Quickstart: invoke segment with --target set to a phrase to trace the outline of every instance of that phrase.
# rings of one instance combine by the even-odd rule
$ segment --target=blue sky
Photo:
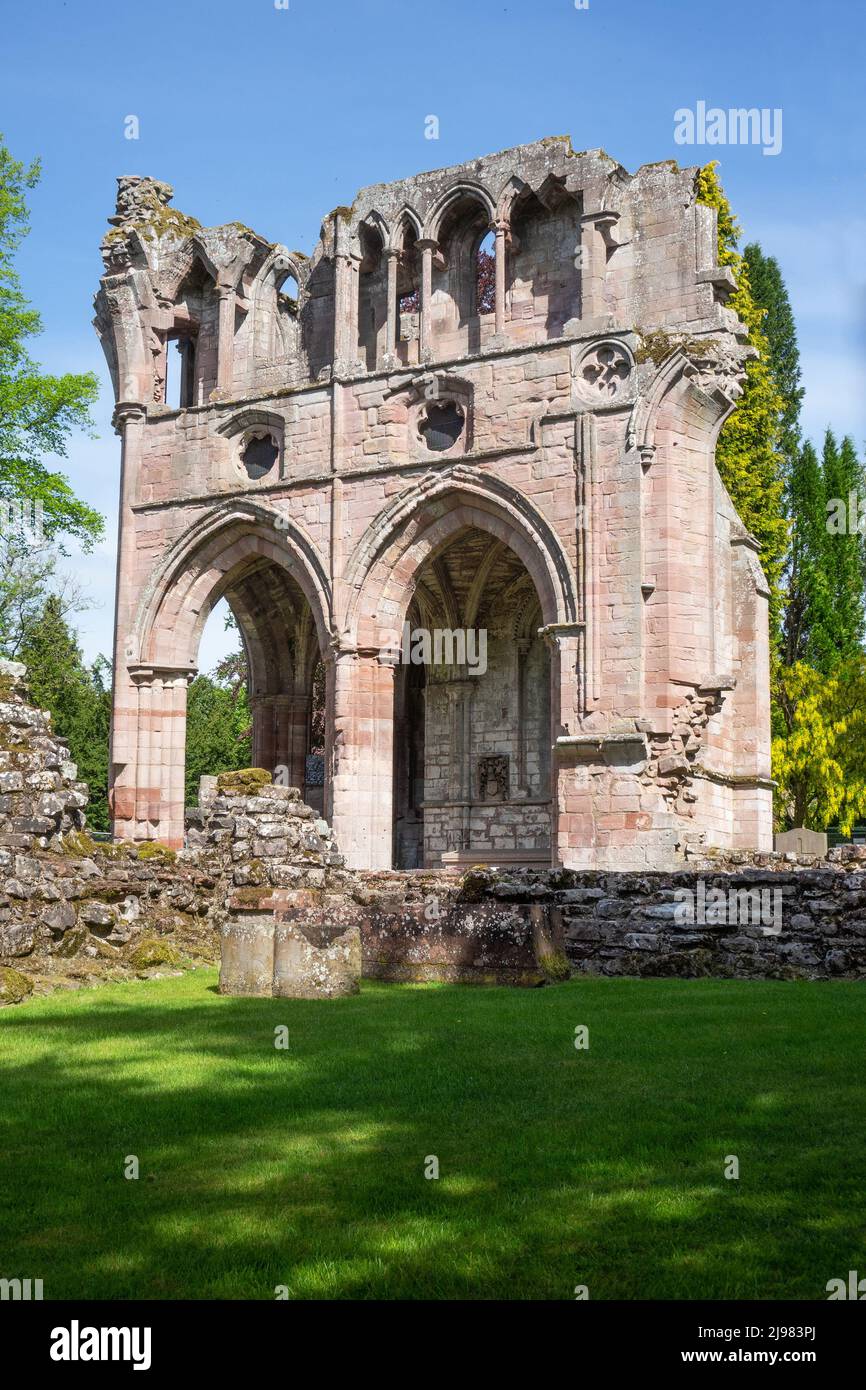
[[[866,4],[848,0],[591,0],[584,11],[571,0],[290,0],[286,10],[267,0],[44,0],[5,9],[1,62],[0,126],[15,157],[43,159],[43,180],[32,198],[32,231],[18,259],[25,287],[45,323],[33,353],[49,371],[96,369],[103,383],[96,440],[75,439],[64,467],[77,490],[108,517],[108,537],[95,555],[72,561],[97,605],[78,620],[85,654],[110,653],[119,448],[110,426],[111,394],[102,354],[91,326],[91,303],[101,269],[98,245],[113,207],[117,174],[147,173],[174,184],[176,205],[208,225],[239,219],[270,239],[310,252],[325,213],[363,187],[554,134],[570,134],[576,149],[602,147],[629,169],[668,157],[690,165],[717,156],[725,187],[746,234],[780,259],[798,324],[806,390],[804,429],[818,438],[828,423],[866,444],[866,147],[862,96],[866,66]],[[681,147],[674,142],[675,112],[700,101],[714,107],[782,108],[783,140],[780,154],[766,157],[759,146]],[[200,657],[205,670],[224,648],[224,637],[212,621]],[[126,116],[139,118],[139,140],[123,138]],[[439,140],[425,139],[425,117],[439,118]]]

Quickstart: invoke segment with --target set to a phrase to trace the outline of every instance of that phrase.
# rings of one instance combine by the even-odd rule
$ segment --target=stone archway
[[[345,585],[349,598],[335,655],[333,697],[334,725],[331,816],[336,838],[351,867],[389,868],[394,864],[395,694],[398,721],[406,711],[399,684],[404,620],[419,590],[419,576],[455,543],[471,534],[509,554],[533,597],[531,641],[536,641],[540,627],[556,634],[549,659],[549,712],[540,744],[549,751],[559,714],[561,692],[576,680],[577,648],[574,581],[570,565],[554,532],[544,518],[506,486],[454,468],[449,478],[425,479],[408,496],[404,494],[373,521],[348,565]],[[547,807],[533,848],[541,859],[553,858],[552,807]],[[465,611],[476,615],[482,590]],[[489,859],[497,847],[488,842]],[[449,801],[468,799],[456,794]],[[478,767],[471,772],[477,784]],[[452,846],[459,859],[460,845]]]
[[[238,623],[248,661],[250,698],[253,711],[253,761],[304,789],[310,726],[312,686],[317,661],[329,650],[330,595],[321,567],[310,561],[304,534],[259,507],[241,504],[226,515],[209,514],[175,543],[141,597],[124,668],[116,676],[111,798],[116,836],[138,840],[154,838],[176,847],[183,843],[187,683],[195,675],[199,642],[209,614],[221,598],[227,601]]]
[[[551,862],[550,653],[539,633],[542,623],[541,605],[531,576],[515,551],[490,533],[469,526],[428,559],[419,570],[404,624],[400,656],[395,672],[394,797],[394,866],[400,868],[457,866],[480,862],[513,865]]]

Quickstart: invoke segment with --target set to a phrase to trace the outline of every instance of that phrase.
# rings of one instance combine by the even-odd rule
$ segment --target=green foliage
[[[718,179],[715,160],[700,170],[698,177],[698,200],[718,211],[718,263],[732,267],[738,283],[728,305],[747,327],[750,344],[758,350],[758,356],[747,362],[743,393],[736,408],[723,427],[716,448],[716,464],[742,522],[761,544],[761,562],[769,584],[771,631],[774,641],[779,634],[782,604],[781,582],[788,545],[788,524],[784,512],[784,460],[782,450],[786,404],[775,379],[765,325],[766,311],[757,304],[750,282],[749,265],[737,249],[741,232]]]
[[[109,664],[101,657],[90,668],[85,665],[79,646],[65,618],[59,596],[48,595],[40,614],[24,630],[17,655],[27,664],[32,698],[35,704],[51,711],[54,732],[68,743],[72,760],[78,764],[79,778],[87,782],[90,795],[87,811],[88,823],[92,829],[105,830],[109,828],[108,805],[108,748],[111,700]]]
[[[744,248],[743,258],[753,298],[757,306],[766,312],[762,327],[769,348],[769,365],[776,388],[782,400],[779,443],[787,474],[799,454],[801,432],[799,418],[804,391],[802,387],[799,350],[793,313],[781,270],[775,258],[765,256],[759,243],[750,243]]]
[[[779,670],[776,677],[777,721],[782,728],[773,741],[773,771],[779,785],[777,793],[777,816],[779,823],[821,830],[837,822],[844,836],[850,834],[852,826],[866,816],[866,657],[862,655],[839,662],[828,676],[801,662]]]
[[[199,782],[202,775],[212,775],[249,767],[251,756],[251,717],[245,684],[238,684],[232,689],[206,676],[198,676],[190,686],[188,702],[186,768],[186,805],[197,805]]]
[[[832,612],[834,647],[832,662],[820,667],[826,670],[837,661],[850,658],[860,653],[864,634],[863,587],[864,539],[858,528],[858,498],[863,498],[864,474],[851,439],[846,437],[839,446],[832,432],[828,428],[825,437],[822,459],[825,506],[824,538],[827,585]]]
[[[785,667],[803,661],[825,668],[833,648],[833,616],[825,559],[827,548],[825,480],[818,454],[808,441],[795,455],[788,482],[789,507],[792,519],[792,536],[781,656]]]
[[[64,475],[48,470],[43,460],[46,455],[66,457],[68,435],[76,428],[91,428],[90,408],[98,395],[98,382],[94,373],[45,375],[27,353],[26,342],[41,331],[40,317],[24,297],[13,263],[14,254],[28,229],[26,194],[37,184],[40,167],[15,161],[0,136],[0,503],[25,499],[28,505],[41,504],[44,533],[49,539],[72,535],[87,549],[103,534],[103,517],[77,498]]]

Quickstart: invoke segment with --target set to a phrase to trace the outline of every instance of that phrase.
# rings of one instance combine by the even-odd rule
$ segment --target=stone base
[[[354,994],[359,990],[362,965],[361,938],[357,925],[342,926],[341,915],[332,909],[316,911],[308,906],[309,893],[276,892],[263,896],[255,910],[233,911],[221,929],[220,994],[291,998],[331,998]]]

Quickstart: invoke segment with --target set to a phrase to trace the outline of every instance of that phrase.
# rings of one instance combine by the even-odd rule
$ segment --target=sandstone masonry
[[[741,389],[746,331],[728,306],[734,277],[716,262],[716,213],[696,201],[696,172],[667,161],[630,173],[601,151],[577,152],[560,136],[363,191],[327,216],[310,257],[266,240],[239,222],[209,229],[172,207],[169,185],[135,175],[120,178],[95,316],[116,393],[122,464],[111,781],[116,836],[182,847],[186,693],[205,620],[218,599],[228,599],[244,636],[254,714],[254,762],[318,803],[352,869],[499,867],[670,870],[693,848],[764,849],[771,847],[767,595],[756,543],[739,521],[714,466],[715,440]],[[485,631],[489,654],[483,674],[456,660],[418,667],[401,659],[404,623],[421,630]],[[315,673],[324,673],[324,757],[312,745]]]
[[[85,833],[85,793],[46,714],[28,703],[22,667],[0,662],[0,766],[10,788],[0,800],[0,1004],[18,1002],[32,992],[214,963],[224,942],[222,984],[227,992],[325,997],[356,990],[359,973],[382,980],[545,984],[579,973],[820,979],[866,977],[866,849],[845,845],[822,859],[783,854],[692,850],[685,869],[674,872],[628,872],[476,866],[465,871],[348,871],[327,824],[293,789],[271,785],[266,771],[222,775],[186,848],[176,853],[159,845],[97,844]],[[698,911],[682,913],[684,895]]]

